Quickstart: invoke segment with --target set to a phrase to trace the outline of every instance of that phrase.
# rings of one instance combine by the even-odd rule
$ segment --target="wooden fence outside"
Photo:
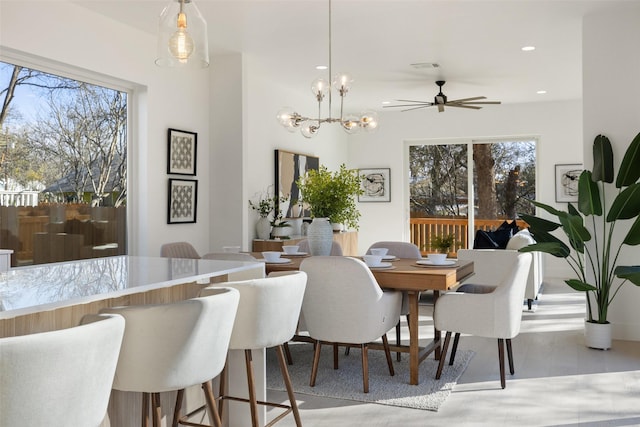
[[[459,249],[465,249],[473,246],[473,242],[468,242],[468,219],[464,218],[454,218],[433,217],[429,218],[410,218],[410,236],[411,242],[417,245],[421,250],[423,254],[436,252],[431,246],[431,240],[433,236],[455,235],[455,243],[452,252],[455,253]],[[495,219],[491,220],[483,219],[474,219],[474,226],[473,235],[479,230],[489,231],[494,230],[500,226],[506,219]],[[518,226],[523,228],[528,226],[523,220],[516,220]]]

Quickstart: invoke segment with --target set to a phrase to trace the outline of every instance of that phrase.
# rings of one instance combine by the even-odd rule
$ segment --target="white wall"
[[[209,170],[206,166],[209,155],[209,70],[190,71],[158,68],[153,64],[157,40],[154,36],[138,31],[66,1],[46,2],[21,1],[17,2],[2,2],[0,18],[0,54],[5,61],[8,56],[21,56],[34,64],[49,64],[48,72],[59,68],[61,73],[75,68],[81,75],[83,70],[121,80],[126,86],[136,89],[135,96],[129,101],[139,127],[130,129],[131,145],[128,203],[134,213],[129,222],[130,254],[158,255],[161,243],[177,240],[189,240],[201,253],[209,250],[209,193],[206,188],[209,181]],[[196,224],[167,225],[167,128],[174,128],[198,132],[198,153],[197,178],[200,184]]]
[[[359,237],[359,252],[363,253],[371,243],[381,240],[408,240],[409,203],[404,191],[408,181],[408,172],[405,167],[406,141],[419,141],[510,136],[532,136],[538,138],[538,199],[555,207],[555,164],[566,163],[582,163],[582,125],[580,101],[544,102],[525,104],[505,104],[472,111],[449,109],[440,114],[434,109],[411,112],[388,112],[380,115],[380,128],[377,133],[352,136],[349,145],[349,166],[354,168],[373,167],[391,167],[391,203],[360,203],[358,207],[362,215]],[[555,259],[547,259],[545,276],[570,276],[570,271],[563,262]]]
[[[638,55],[638,42],[640,38],[640,4],[631,2],[615,10],[590,15],[585,18],[583,28],[583,85],[584,107],[584,150],[588,168],[592,166],[591,152],[593,140],[599,133],[609,137],[613,146],[615,163],[619,164],[626,148],[631,141],[640,131],[640,109],[637,104],[640,97],[640,55]],[[626,284],[610,306],[609,320],[613,325],[613,337],[617,339],[640,340],[640,289],[631,284]],[[626,246],[619,260],[621,265],[638,265],[640,258],[640,248]],[[609,194],[613,195],[616,188],[611,188]],[[625,221],[625,229],[630,225],[629,221]]]

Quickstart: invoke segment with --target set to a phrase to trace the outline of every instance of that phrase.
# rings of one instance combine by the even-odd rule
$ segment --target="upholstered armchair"
[[[308,279],[302,309],[306,326],[310,336],[315,341],[316,345],[310,383],[310,387],[315,385],[322,343],[334,343],[334,367],[337,368],[338,353],[336,344],[360,346],[362,352],[363,376],[363,388],[365,393],[369,391],[368,372],[368,343],[382,337],[390,375],[394,375],[393,366],[386,336],[387,332],[394,327],[400,314],[401,292],[383,292],[365,263],[357,258],[329,256],[313,256],[303,260],[299,269],[307,273]]]
[[[494,274],[492,284],[479,275],[479,281],[460,286],[463,292],[450,292],[437,298],[434,311],[435,328],[446,332],[442,353],[435,379],[440,379],[452,331],[455,335],[449,364],[452,366],[461,333],[498,339],[501,387],[505,389],[504,342],[506,341],[510,372],[513,376],[514,369],[511,339],[518,335],[520,330],[525,289],[531,263],[531,254],[512,251],[497,250],[491,253],[486,252],[482,260],[477,260],[476,264],[482,271],[482,266],[504,266],[501,274]]]

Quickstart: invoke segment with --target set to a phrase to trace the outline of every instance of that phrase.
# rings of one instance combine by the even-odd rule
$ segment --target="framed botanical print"
[[[319,170],[319,157],[275,149],[275,194],[279,197],[287,197],[288,201],[282,206],[278,206],[278,209],[282,211],[284,218],[310,217],[310,212],[308,206],[297,203],[301,197],[299,189],[296,182],[299,178],[304,176],[308,170]]]
[[[197,210],[197,180],[177,179],[169,179],[168,192],[169,190],[168,205],[168,217],[167,224],[182,223],[195,223]]]
[[[196,176],[197,139],[197,133],[173,129],[168,129],[168,149],[167,174],[187,175]]]
[[[556,202],[578,202],[578,181],[583,169],[583,164],[557,164],[555,167],[556,195]]]
[[[364,193],[358,196],[358,202],[390,202],[390,168],[369,168],[365,169],[359,169],[358,174],[361,178],[361,189]]]

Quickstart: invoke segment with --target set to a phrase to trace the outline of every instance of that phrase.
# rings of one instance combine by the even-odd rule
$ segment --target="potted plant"
[[[640,136],[639,132],[626,150],[615,181],[615,186],[618,190],[610,206],[607,205],[606,191],[612,189],[609,184],[614,183],[614,169],[613,150],[607,136],[599,135],[594,140],[593,149],[594,171],[585,170],[581,173],[578,183],[578,206],[569,203],[567,211],[561,211],[540,202],[531,202],[557,218],[557,222],[531,215],[521,214],[521,218],[527,222],[537,242],[519,250],[524,252],[541,251],[566,260],[578,277],[564,281],[573,289],[585,292],[587,297],[587,318],[585,322],[585,335],[587,346],[606,349],[611,346],[611,330],[608,318],[608,308],[622,286],[628,281],[640,287],[640,266],[618,266],[618,259],[624,248],[640,244],[640,182]],[[569,245],[550,233],[560,228],[568,239]],[[585,227],[584,220],[589,220],[592,231]]]
[[[332,173],[322,164],[318,170],[309,170],[305,176],[300,178],[297,183],[305,203],[309,204],[312,217],[317,218],[328,218],[331,223],[344,224],[351,228],[358,229],[358,222],[360,215],[356,205],[356,197],[362,193],[360,186],[361,179],[356,170],[347,169],[343,163],[337,171]]]
[[[431,249],[435,250],[439,253],[448,255],[452,248],[456,242],[454,234],[445,234],[441,235],[437,234],[431,238],[430,245]]]
[[[317,170],[311,170],[297,181],[303,199],[309,206],[313,220],[307,230],[310,249],[312,255],[329,255],[333,238],[332,234],[333,228],[330,223],[344,224],[351,228],[358,229],[358,221],[360,214],[356,205],[356,196],[363,193],[360,187],[360,177],[355,170],[349,170],[343,163],[337,171],[332,173],[323,165]]]
[[[283,203],[288,199],[284,197],[271,196],[267,190],[267,193],[259,196],[258,201],[254,203],[253,201],[249,200],[249,205],[251,209],[257,212],[260,217],[256,224],[256,232],[259,239],[269,239],[271,234],[272,223],[269,219],[270,214],[275,210],[278,202]],[[275,215],[277,218],[278,214]]]

